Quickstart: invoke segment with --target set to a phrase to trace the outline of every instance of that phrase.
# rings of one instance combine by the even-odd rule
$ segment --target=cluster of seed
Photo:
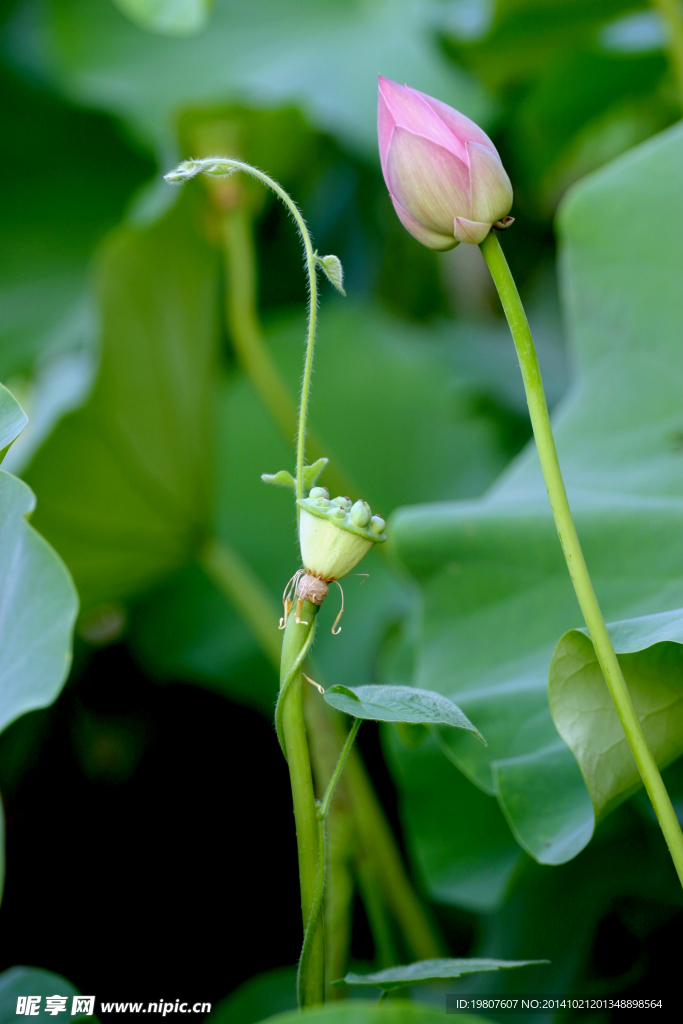
[[[309,499],[313,501],[315,505],[326,512],[330,519],[342,521],[346,520],[347,515],[355,526],[362,529],[369,528],[378,535],[382,534],[386,525],[384,518],[373,514],[367,502],[359,500],[352,504],[351,500],[347,497],[339,496],[330,500],[328,490],[323,487],[313,487],[309,494]]]

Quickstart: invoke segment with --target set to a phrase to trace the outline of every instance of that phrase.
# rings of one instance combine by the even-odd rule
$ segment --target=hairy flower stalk
[[[324,841],[323,820],[316,806],[302,701],[303,665],[314,638],[317,609],[325,595],[310,585],[297,593],[297,615],[289,618],[286,599],[284,623],[285,633],[282,647],[280,689],[276,710],[276,725],[279,739],[288,762],[297,835],[304,940],[299,968],[298,991],[300,1006],[324,1002],[324,979],[325,975],[323,923],[321,914],[324,868]],[[285,472],[264,478],[268,482],[292,484],[298,500],[302,502],[309,477],[320,470],[327,460],[319,460],[320,465],[305,467],[305,438],[317,319],[317,269],[321,269],[337,290],[344,294],[341,262],[334,255],[320,256],[314,250],[306,224],[297,206],[279,184],[263,172],[240,160],[221,157],[185,161],[165,177],[168,182],[180,184],[202,173],[223,178],[240,171],[254,177],[273,191],[287,207],[297,226],[303,245],[309,288],[308,325],[297,430],[296,478]],[[309,573],[297,573],[295,586],[302,574],[328,586],[316,563]],[[346,515],[343,511],[334,529],[344,531]],[[340,564],[329,578],[337,579],[344,565]],[[342,768],[349,750],[345,745],[340,761]],[[341,771],[341,766],[333,777],[336,782]]]
[[[512,204],[512,189],[495,149],[485,134],[467,118],[438,100],[379,77],[378,134],[383,173],[399,218],[419,242],[437,251],[451,248],[460,241],[479,244],[503,305],[519,359],[534,436],[557,530],[575,592],[605,679],[639,771],[668,846],[679,877],[683,885],[683,833],[637,717],[589,575],[571,513],[556,450],[537,356],[522,303],[498,240],[491,228],[506,228],[513,220],[506,216]]]

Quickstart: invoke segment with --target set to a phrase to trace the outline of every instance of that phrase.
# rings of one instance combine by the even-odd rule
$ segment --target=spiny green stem
[[[683,7],[680,0],[652,0],[654,7],[659,11],[664,23],[668,44],[670,59],[673,66],[678,88],[679,102],[683,108]]]
[[[324,933],[324,924],[321,915],[323,896],[326,858],[325,853],[325,827],[323,819],[318,821],[318,865],[314,898],[304,935],[304,939],[297,972],[297,990],[299,1006],[310,1005],[310,1001],[307,997],[310,986],[310,976],[311,960],[314,955],[317,933]],[[324,978],[323,980],[323,994],[324,992]],[[324,1001],[324,997],[317,1001]]]
[[[287,759],[287,753],[284,733],[283,718],[284,708],[288,692],[298,679],[301,679],[303,664],[314,639],[315,631],[315,617],[297,624],[294,617],[290,616],[298,627],[307,629],[307,633],[296,655],[287,665],[282,661],[280,688],[276,705],[275,718],[276,730],[281,749]],[[316,612],[318,606],[313,606]],[[283,659],[285,645],[283,645]]]
[[[537,355],[522,303],[495,231],[491,231],[480,247],[499,294],[514,341],[523,378],[534,436],[556,526],[576,595],[600,665],[637,766],[665,838],[680,880],[683,885],[683,834],[657,766],[638,720],[591,581],[571,514],[554,441]]]
[[[314,1005],[323,1002],[325,969],[324,958],[324,933],[322,917],[317,909],[322,898],[323,873],[320,869],[320,851],[321,837],[314,792],[302,699],[302,666],[304,657],[312,641],[317,607],[309,602],[304,602],[303,615],[309,625],[298,624],[294,615],[290,615],[286,626],[282,649],[281,668],[281,727],[289,770],[296,828],[303,923],[305,940],[299,976],[300,1005]]]
[[[361,724],[362,719],[355,719],[345,742],[323,798],[318,809],[318,816],[319,820],[324,821],[327,816],[334,793],[352,747],[356,736]]]

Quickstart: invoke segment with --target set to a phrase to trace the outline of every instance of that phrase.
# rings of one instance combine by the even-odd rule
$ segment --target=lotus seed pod
[[[357,527],[366,527],[370,521],[372,513],[370,507],[367,502],[359,499],[353,506],[350,513],[352,521]]]
[[[370,521],[370,526],[373,531],[377,534],[382,534],[384,530],[386,524],[383,518],[377,515],[373,515]]]
[[[350,498],[342,496],[339,496],[332,499],[332,504],[342,508],[348,511],[351,509],[352,505]]]
[[[326,581],[340,579],[347,575],[372,547],[374,543],[382,542],[387,538],[373,524],[359,525],[345,508],[333,502],[326,507],[321,506],[320,499],[313,501],[309,498],[297,500],[300,511],[299,531],[302,561],[308,573]],[[360,512],[371,514],[367,503],[360,501],[355,503],[356,519]],[[341,498],[345,505],[348,500]]]
[[[319,498],[329,499],[329,493],[327,489],[328,488],[316,486],[311,489],[308,496],[312,499],[321,499]]]

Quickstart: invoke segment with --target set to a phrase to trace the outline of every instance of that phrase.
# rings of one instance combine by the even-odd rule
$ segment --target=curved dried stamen
[[[341,627],[336,628],[343,614],[344,610],[344,596],[343,589],[339,581],[335,580],[334,581],[339,588],[341,595],[341,608],[336,618],[331,631],[333,635],[338,635],[341,631]]]

